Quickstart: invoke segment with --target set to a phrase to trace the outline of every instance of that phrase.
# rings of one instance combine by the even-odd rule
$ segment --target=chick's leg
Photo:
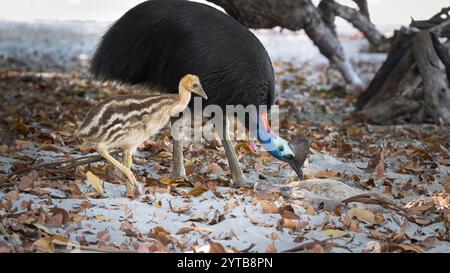
[[[133,154],[136,149],[126,148],[123,153],[123,164],[131,173],[132,159],[133,161],[132,156]],[[143,189],[141,185],[141,184],[136,181],[135,182],[131,181],[130,180],[128,184],[127,182],[127,192],[129,189],[132,193],[133,189],[134,188],[128,188],[131,182],[133,186],[135,186],[139,194],[143,194]]]
[[[130,149],[125,149],[123,153],[123,164],[127,169],[131,170],[132,162],[132,153]]]
[[[110,155],[106,148],[98,148],[97,151],[101,156],[111,163],[126,175],[129,181],[127,181],[127,194],[131,194],[134,195],[134,187],[137,183],[137,181],[130,169],[129,169]]]

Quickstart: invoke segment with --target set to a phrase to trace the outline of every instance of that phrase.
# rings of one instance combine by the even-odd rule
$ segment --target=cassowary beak
[[[287,161],[297,174],[300,180],[304,180],[304,175],[302,169],[302,167],[307,157],[310,148],[310,144],[309,140],[305,137],[301,136],[297,136],[297,137],[293,139],[291,143],[289,144],[291,148],[294,152],[294,156],[292,159],[288,160]]]
[[[194,93],[202,97],[206,100],[208,99],[207,95],[203,89],[201,85],[197,85],[199,86],[195,88],[191,91]]]
[[[296,160],[291,160],[293,161],[287,161],[296,173],[298,176],[300,180],[304,180],[304,176],[302,168],[301,167],[303,166],[299,166],[295,161]]]

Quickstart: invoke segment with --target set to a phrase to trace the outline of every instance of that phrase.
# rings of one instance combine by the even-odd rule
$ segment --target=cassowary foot
[[[174,138],[173,145],[173,162],[172,173],[171,178],[175,180],[185,180],[187,179],[186,172],[184,166],[184,161],[183,148],[182,141],[180,140],[175,140]]]
[[[186,175],[183,169],[183,171],[176,170],[174,169],[171,174],[171,179],[174,180],[188,180]]]
[[[233,178],[232,180],[231,187],[237,189],[242,187],[243,188],[252,188],[254,187],[254,183],[250,182],[244,177],[241,177],[237,178]]]

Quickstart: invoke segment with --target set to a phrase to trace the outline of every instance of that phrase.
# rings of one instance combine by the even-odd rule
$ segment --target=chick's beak
[[[199,86],[193,90],[193,94],[194,93],[202,97],[206,100],[208,99],[207,95],[203,89],[201,85],[197,85]]]

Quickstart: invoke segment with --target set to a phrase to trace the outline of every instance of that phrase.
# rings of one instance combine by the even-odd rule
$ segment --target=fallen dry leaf
[[[335,238],[344,237],[348,235],[348,233],[344,231],[335,229],[326,229],[328,230],[324,230],[323,233],[328,236]]]
[[[203,172],[204,174],[215,173],[223,173],[223,169],[216,163],[213,163],[209,164]]]
[[[295,232],[300,230],[304,228],[308,223],[307,221],[301,220],[300,221],[291,219],[282,218],[281,221],[283,226]]]
[[[168,175],[164,175],[164,177],[163,175],[159,181],[161,183],[165,185],[170,185],[172,181],[172,180]]]
[[[279,214],[283,217],[281,218],[292,219],[300,219],[300,218],[297,214],[296,215],[292,206],[288,204],[286,204],[281,206],[280,207],[278,210]]]
[[[210,228],[206,227],[199,227],[191,226],[189,227],[185,227],[180,229],[176,234],[177,235],[188,233],[192,231],[204,231],[213,232],[214,230]]]
[[[438,158],[438,162],[443,165],[450,166],[450,159]]]
[[[78,223],[79,223],[86,220],[86,217],[81,215],[75,214],[70,214],[70,217],[73,222]]]
[[[281,240],[281,238],[277,233],[273,232],[270,232],[272,233],[266,235],[266,237],[272,240]]]
[[[20,196],[18,191],[14,190],[9,191],[6,195],[6,197],[9,201],[13,202],[16,201],[19,197]]]
[[[398,251],[403,252],[407,252],[420,253],[424,252],[422,248],[418,246],[410,244],[401,244],[389,243],[385,243],[381,245],[381,252],[394,252]]]
[[[444,181],[444,188],[447,193],[450,193],[450,176],[447,176]]]
[[[44,225],[37,223],[35,223],[32,225],[39,229],[50,235],[53,235],[53,233],[50,229],[50,228]]]
[[[325,250],[323,246],[319,244],[317,244],[313,246],[311,250],[312,253],[325,253]]]
[[[257,226],[264,227],[273,227],[273,224],[265,223],[262,222],[256,219],[250,219],[251,223]]]
[[[208,191],[208,188],[199,183],[197,184],[196,184],[192,190],[190,190],[188,194],[191,196],[196,197],[200,196],[202,194],[207,191]]]
[[[50,209],[50,211],[52,214],[51,216],[47,216],[45,224],[50,227],[59,227],[65,225],[69,222],[70,218],[69,214],[66,210],[62,208],[55,207]]]
[[[274,244],[271,244],[266,248],[266,252],[269,253],[276,253],[277,251],[277,249],[275,245]]]
[[[207,224],[210,225],[214,225],[219,223],[225,220],[225,216],[224,214],[220,214],[220,213],[217,209],[214,216],[214,218]]]
[[[18,190],[23,192],[27,192],[31,190],[33,185],[33,183],[32,178],[28,175],[26,176],[22,176],[18,185],[17,186]]]
[[[98,242],[98,246],[104,246],[109,242],[111,238],[109,234],[109,230],[105,228],[105,229],[97,233],[96,238],[97,236]]]
[[[377,215],[370,211],[366,209],[363,209],[353,208],[348,211],[347,215],[352,218],[356,217],[359,220],[365,222],[369,224],[376,224],[380,225],[380,224],[384,223],[384,219],[381,215]]]
[[[217,242],[210,241],[209,244],[210,246],[209,253],[227,253],[226,249],[219,243]]]
[[[11,127],[11,129],[18,131],[19,133],[25,136],[27,136],[29,132],[29,130],[27,126],[22,122],[18,122],[14,123]]]
[[[270,214],[274,214],[278,213],[278,208],[270,202],[269,201],[261,200],[263,201],[258,201],[264,213]]]
[[[386,177],[385,170],[384,154],[384,150],[382,150],[380,154],[380,159],[378,163],[375,168],[376,178],[378,179]]]
[[[323,178],[329,178],[338,177],[339,173],[335,171],[331,170],[323,170],[325,171],[321,171],[315,174],[314,173],[314,177],[322,179]]]
[[[103,215],[97,215],[93,217],[95,218],[95,219],[101,222],[107,222],[111,220],[107,217]]]
[[[39,251],[46,252],[54,252],[54,243],[55,241],[59,241],[65,243],[66,245],[69,241],[70,240],[66,237],[62,236],[56,236],[52,237],[48,237],[42,238],[33,243],[33,246],[39,250]]]

